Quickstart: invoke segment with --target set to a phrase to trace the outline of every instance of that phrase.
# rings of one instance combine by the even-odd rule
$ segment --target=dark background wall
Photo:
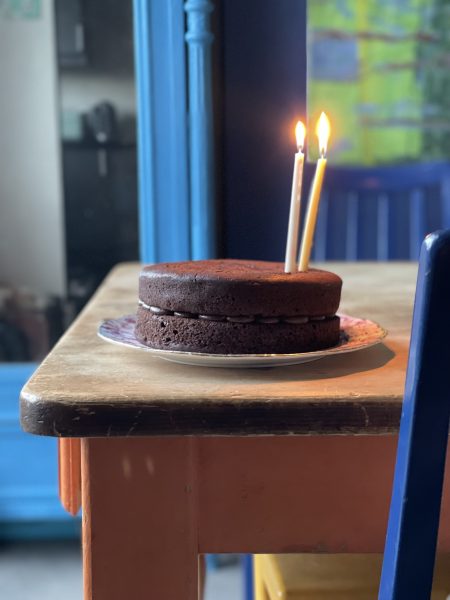
[[[225,0],[217,7],[220,27],[218,42],[223,77],[221,83],[222,93],[220,111],[223,118],[220,128],[219,190],[223,205],[223,244],[222,255],[227,257],[284,260],[284,255],[295,144],[294,127],[297,119],[306,114],[306,0]]]

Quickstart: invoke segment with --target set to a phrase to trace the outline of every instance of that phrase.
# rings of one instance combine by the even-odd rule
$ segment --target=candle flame
[[[322,112],[318,120],[316,128],[316,133],[318,137],[319,143],[319,150],[322,157],[326,156],[327,147],[330,135],[331,125],[330,127],[330,122],[326,114]]]
[[[296,125],[295,132],[296,139],[297,145],[298,150],[301,151],[303,148],[306,135],[306,128],[304,124],[300,121],[298,121]]]

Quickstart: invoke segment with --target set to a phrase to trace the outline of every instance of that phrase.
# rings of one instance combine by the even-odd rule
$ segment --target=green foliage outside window
[[[328,112],[333,123],[333,137],[330,143],[330,159],[333,163],[370,165],[425,160],[436,160],[450,157],[450,104],[447,100],[450,96],[450,3],[445,0],[310,0],[308,7],[308,101],[310,119],[313,123],[322,109]],[[314,140],[310,140],[310,156],[317,157]]]

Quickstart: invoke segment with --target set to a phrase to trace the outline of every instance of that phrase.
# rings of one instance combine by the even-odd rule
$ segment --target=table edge
[[[244,403],[234,400],[199,403],[187,401],[168,403],[155,401],[149,404],[130,401],[116,402],[112,405],[88,402],[71,405],[60,401],[42,400],[31,394],[24,387],[20,396],[21,426],[25,432],[37,435],[56,437],[163,436],[193,435],[202,436],[317,435],[341,434],[348,435],[372,435],[398,432],[401,412],[401,398],[382,402],[365,398],[364,402],[351,400],[333,401],[294,401],[284,402],[277,399],[269,403],[256,398],[246,398]]]

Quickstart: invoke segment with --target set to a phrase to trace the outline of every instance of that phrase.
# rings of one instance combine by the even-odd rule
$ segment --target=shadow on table
[[[395,351],[382,343],[370,348],[345,354],[333,355],[298,365],[244,369],[228,369],[206,368],[209,374],[219,371],[227,371],[229,378],[236,378],[242,383],[258,380],[262,382],[271,380],[278,381],[307,381],[342,377],[357,373],[368,372],[381,368],[394,359],[397,355]]]
[[[186,365],[177,365],[177,368],[184,370],[183,376],[187,378],[191,377],[196,378],[207,375],[210,382],[216,378],[222,382],[225,374],[228,383],[235,381],[240,385],[274,381],[280,382],[285,381],[307,381],[343,377],[356,373],[369,372],[381,368],[397,357],[397,352],[384,344],[380,343],[373,347],[344,354],[332,355],[309,362],[296,365],[286,366],[251,368],[217,368]],[[161,372],[167,368],[169,374],[173,378],[173,365],[161,360],[160,368]]]
[[[343,355],[330,356],[313,362],[283,368],[286,372],[286,377],[281,377],[283,379],[291,379],[294,377],[300,380],[309,380],[333,378],[347,376],[356,373],[371,371],[382,367],[388,363],[396,357],[396,353],[383,343],[364,350],[357,351]],[[281,373],[277,373],[277,379],[280,379],[280,374]]]

